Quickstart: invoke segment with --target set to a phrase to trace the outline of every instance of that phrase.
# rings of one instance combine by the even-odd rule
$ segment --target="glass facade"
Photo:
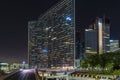
[[[85,29],[85,52],[87,53],[96,54],[97,52],[97,47],[98,49],[97,45],[98,41],[97,43],[98,39],[97,41],[97,31],[93,29]]]
[[[104,32],[103,37],[103,42],[104,40],[103,45],[104,43],[103,47],[104,45],[103,49],[103,53],[110,52],[110,41],[109,43],[110,37],[110,19],[106,17],[104,17],[103,20],[104,25],[102,26],[104,26],[103,29],[103,34]]]
[[[108,18],[104,17],[101,18],[97,17],[94,21],[90,27],[90,28],[85,30],[85,43],[86,53],[95,53],[102,54],[110,51],[110,41],[109,43],[110,35],[110,20]]]
[[[98,36],[98,40],[99,42],[98,41],[99,49],[98,47],[99,54],[105,53],[110,51],[110,41],[109,43],[110,37],[110,20],[108,18],[104,17],[102,18],[97,18],[96,20],[96,24],[98,24],[97,27],[98,33],[99,31]],[[101,24],[101,25],[100,26],[100,24]]]
[[[75,4],[74,0],[61,0],[61,1],[56,4],[56,5],[51,8],[38,18],[38,21],[30,21],[28,25],[28,30],[29,34],[28,41],[29,46],[28,50],[29,54],[29,63],[30,67],[35,66],[37,66],[41,68],[51,68],[64,67],[68,66],[73,67],[75,66]]]
[[[119,40],[110,40],[110,51],[113,52],[119,50]]]

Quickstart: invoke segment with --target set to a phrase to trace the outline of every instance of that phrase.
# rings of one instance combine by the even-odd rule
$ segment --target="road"
[[[23,69],[25,70],[20,70],[13,74],[5,78],[4,80],[41,80],[39,79],[38,78],[37,72],[33,69]]]

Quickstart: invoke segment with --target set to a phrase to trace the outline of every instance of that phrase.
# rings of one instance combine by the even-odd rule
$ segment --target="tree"
[[[88,62],[87,58],[81,61],[81,67],[84,68],[88,68]]]
[[[107,65],[108,62],[107,59],[106,55],[100,55],[100,63],[99,63],[102,69],[104,70],[104,69]]]
[[[108,53],[104,53],[99,55],[97,54],[92,54],[86,57],[81,64],[83,68],[84,67],[90,67],[88,66],[92,67],[93,70],[95,67],[99,67],[103,69],[101,70],[105,70],[106,69],[110,71],[116,70],[120,70],[120,60],[119,62],[120,58],[120,52],[110,52]]]
[[[90,65],[92,68],[93,69],[98,66],[96,65],[99,65],[100,59],[99,60],[99,55],[97,54],[93,54],[95,55],[91,55],[89,58],[91,59],[89,61]]]

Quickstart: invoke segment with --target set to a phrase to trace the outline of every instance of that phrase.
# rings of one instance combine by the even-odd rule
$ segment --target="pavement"
[[[0,80],[3,80],[5,77],[5,75],[0,75]]]

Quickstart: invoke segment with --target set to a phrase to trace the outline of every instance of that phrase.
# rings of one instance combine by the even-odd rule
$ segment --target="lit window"
[[[48,53],[48,50],[47,49],[43,49],[42,52],[43,53]]]
[[[71,21],[72,20],[71,17],[66,17],[67,22],[68,21]]]

